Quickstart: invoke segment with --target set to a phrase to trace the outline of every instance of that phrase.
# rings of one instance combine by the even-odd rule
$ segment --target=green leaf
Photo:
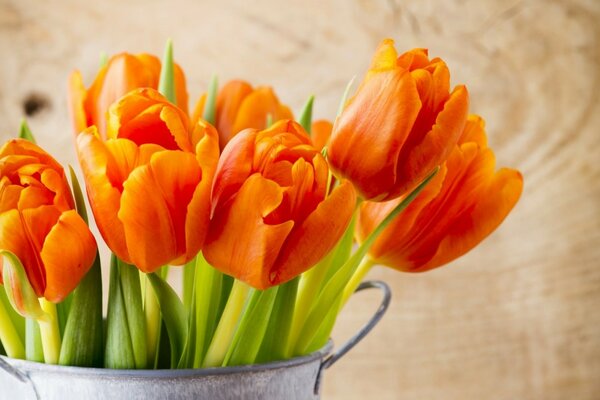
[[[293,279],[279,286],[279,287],[269,322],[257,360],[262,363],[274,360],[282,360],[289,357],[288,350],[294,312],[300,276]]]
[[[72,191],[75,202],[77,212],[88,225],[88,216],[84,197],[82,191],[81,186],[74,170],[71,165],[68,165],[71,181]]]
[[[346,86],[345,90],[339,104],[337,116],[339,116],[343,111],[346,105],[350,92],[351,89],[354,83],[356,77],[353,77],[348,83]]]
[[[309,135],[311,134],[312,120],[312,114],[314,101],[315,97],[312,94],[308,99],[305,104],[298,120],[300,124]]]
[[[259,351],[267,329],[279,287],[275,286],[263,291],[255,291],[256,296],[256,301],[249,305],[248,309],[244,313],[240,322],[231,348],[233,349],[230,356],[224,360],[223,366],[230,365],[246,365],[254,363]]]
[[[111,262],[107,319],[105,357],[104,364],[104,368],[121,369],[135,369],[136,366],[132,343],[127,318],[123,296],[121,289],[118,261],[114,253],[111,257]]]
[[[12,322],[11,314],[15,313],[6,296],[0,296],[0,341],[6,355],[13,358],[24,358],[26,354],[23,344],[23,336],[18,333],[16,325]],[[4,292],[4,287],[0,285],[0,292]]]
[[[221,366],[228,352],[234,338],[235,333],[243,311],[247,308],[247,300],[251,291],[249,286],[240,280],[235,280],[233,285],[225,308],[220,319],[203,361],[202,365],[204,368]]]
[[[69,315],[64,332],[59,361],[59,365],[66,365],[86,367],[103,367],[103,327],[102,304],[102,286],[101,263],[98,252],[93,265],[73,293]]]
[[[171,38],[166,43],[164,55],[162,62],[160,77],[158,88],[159,92],[165,96],[170,103],[177,104],[174,76],[173,47]]]
[[[3,274],[4,285],[8,288],[6,291],[7,296],[14,310],[24,317],[38,320],[49,321],[49,317],[41,308],[38,298],[33,289],[29,281],[23,266],[18,257],[13,253],[6,250],[0,250],[0,257],[4,257]]]
[[[354,233],[354,229],[356,221],[356,212],[344,234],[334,249],[322,260],[315,266],[303,274],[300,281],[291,330],[290,331],[286,353],[286,358],[294,355],[294,349],[298,341],[309,313],[323,286],[340,267],[346,262],[350,255],[353,243]]]
[[[205,259],[200,252],[196,257],[195,286],[194,303],[196,326],[195,334],[194,353],[192,365],[195,368],[199,368],[212,339],[218,320],[217,314],[220,306],[223,274],[211,266]]]
[[[37,142],[36,141],[33,134],[30,129],[25,119],[22,119],[22,120],[19,133],[19,138],[27,140],[35,144]]]
[[[111,262],[111,274],[109,292],[108,316],[105,361],[105,368],[128,369],[143,369],[147,367],[147,360],[145,316],[143,312],[139,274],[136,268],[119,260],[113,255]]]
[[[171,347],[171,367],[175,368],[181,359],[187,338],[188,315],[180,299],[176,293],[168,283],[155,274],[147,274],[148,278],[153,288],[158,300],[161,309],[161,313],[167,329]]]
[[[216,75],[212,75],[211,79],[209,84],[205,106],[203,113],[203,119],[212,125],[216,125],[216,104],[218,92],[218,79]]]
[[[355,253],[336,271],[326,284],[321,292],[314,305],[299,336],[299,339],[295,349],[295,354],[307,354],[310,344],[314,341],[320,326],[326,318],[332,307],[336,307],[339,311],[338,297],[342,297],[344,289],[375,240],[392,221],[405,209],[433,178],[439,169],[437,168],[397,206],[392,210],[359,247]]]
[[[185,307],[189,310],[193,301],[193,295],[194,279],[196,267],[196,257],[183,266],[182,282],[183,290],[183,303]]]
[[[103,68],[108,65],[108,56],[106,52],[102,51],[100,54],[99,59],[99,64],[100,68]]]
[[[20,339],[24,341],[25,337],[26,329],[26,319],[15,311],[10,302],[8,298],[6,293],[5,286],[0,285],[0,306],[4,306],[9,317]]]

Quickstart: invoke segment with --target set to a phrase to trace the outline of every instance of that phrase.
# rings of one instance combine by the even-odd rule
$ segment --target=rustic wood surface
[[[475,251],[445,268],[422,275],[406,275],[378,268],[370,276],[390,282],[394,291],[393,304],[380,326],[359,346],[326,373],[324,399],[544,399],[600,399],[600,131],[600,4],[597,0],[511,1],[494,0],[366,1],[296,1],[212,2],[104,1],[99,2],[0,0],[0,140],[17,135],[19,123],[28,107],[30,125],[41,143],[64,163],[74,163],[71,132],[66,109],[66,80],[70,69],[79,68],[89,82],[95,74],[99,52],[146,51],[161,54],[166,37],[174,38],[177,59],[186,71],[192,100],[204,89],[211,74],[216,71],[222,80],[237,77],[274,85],[282,99],[298,111],[308,94],[316,94],[316,117],[333,117],[345,83],[354,75],[363,73],[380,38],[395,37],[399,49],[428,46],[431,55],[443,57],[450,66],[454,83],[465,82],[471,91],[473,111],[484,115],[499,164],[520,168],[525,177],[525,190],[521,201],[503,226]],[[345,311],[334,334],[339,343],[350,335],[373,311],[378,296],[365,293]]]

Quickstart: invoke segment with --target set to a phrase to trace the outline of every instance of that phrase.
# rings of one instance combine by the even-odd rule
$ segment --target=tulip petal
[[[11,184],[10,180],[5,176],[0,177],[0,213],[17,207],[19,200],[20,194],[24,187],[17,185]]]
[[[39,255],[46,236],[50,231],[60,216],[60,212],[53,206],[42,206],[37,208],[20,211],[13,209],[0,214],[0,244],[1,248],[15,254],[21,261],[25,268],[29,280],[34,290],[38,296],[42,296],[46,286],[46,277],[44,265]]]
[[[44,296],[47,300],[56,303],[61,302],[78,284],[88,271],[95,259],[97,249],[95,240],[86,224],[74,209],[63,213],[47,235],[40,253],[41,258],[44,264],[46,273],[46,285]]]
[[[177,260],[182,264],[195,256],[201,248],[204,243],[208,229],[210,214],[210,198],[214,175],[219,157],[219,141],[218,134],[214,128],[209,124],[201,125],[197,125],[203,130],[203,134],[196,148],[196,159],[201,169],[201,181],[197,186],[187,209],[185,225],[186,249],[185,259]]]
[[[326,120],[319,120],[312,123],[311,132],[311,137],[313,145],[319,151],[323,149],[327,143],[331,135],[333,127],[332,123]]]
[[[230,139],[243,129],[251,128],[261,130],[266,128],[267,116],[270,114],[274,122],[285,119],[292,119],[293,116],[289,108],[280,103],[272,88],[268,87],[258,87],[252,93],[245,97],[239,109],[231,130]]]
[[[106,144],[98,138],[96,127],[87,129],[76,138],[76,146],[79,160],[86,183],[86,188],[96,223],[101,234],[111,250],[122,260],[129,263],[130,259],[126,243],[123,225],[117,216],[120,205],[120,197],[124,178],[120,178],[114,185],[109,176],[115,177],[117,167],[121,167],[122,163],[115,163]],[[112,158],[114,167],[109,169],[109,162]]]
[[[343,112],[336,121],[331,139],[328,146],[328,157],[334,170],[343,172],[343,176],[351,180],[366,199],[371,199],[390,192],[396,180],[396,173],[400,151],[410,132],[421,106],[415,83],[410,74],[402,69],[397,68],[386,72],[373,74],[363,83],[356,96],[350,100]],[[369,155],[363,154],[367,148]]]
[[[487,147],[487,138],[485,132],[485,122],[483,118],[477,115],[469,115],[466,122],[465,127],[461,136],[458,143],[461,144],[470,142],[474,142],[478,144],[481,148]]]
[[[88,124],[87,118],[84,106],[84,100],[86,95],[86,91],[80,71],[73,71],[69,78],[68,98],[70,114],[75,134],[77,134],[87,128]]]
[[[242,103],[246,97],[252,93],[253,88],[249,83],[239,80],[232,80],[225,84],[220,91],[217,98],[217,114],[216,118],[217,124],[216,126],[220,136],[220,145],[222,149],[226,145],[236,132],[232,131],[237,115]],[[261,128],[249,125],[241,128]]]
[[[215,175],[211,198],[212,207],[211,214],[212,215],[217,204],[226,202],[242,185],[251,174],[253,163],[253,158],[255,151],[255,142],[254,138],[257,132],[254,130],[248,129],[235,136],[228,144],[222,152]]]
[[[147,87],[156,88],[158,85],[158,79],[159,75],[152,69],[147,68],[148,61],[147,58],[153,56],[147,56],[144,62],[140,61],[136,56],[130,54],[122,53],[111,58],[107,66],[101,69],[92,85],[89,89],[85,101],[85,109],[90,118],[87,125],[96,125],[103,138],[106,138],[106,113],[110,106],[114,103],[121,97],[132,90],[142,87]]]
[[[350,221],[356,202],[356,194],[351,183],[344,180],[305,220],[290,233],[273,268],[273,272],[270,278],[270,285],[280,284],[289,280],[307,270],[319,261],[332,249],[342,236]]]
[[[373,72],[381,72],[393,69],[396,67],[397,59],[398,55],[394,44],[394,40],[390,39],[384,39],[378,47],[372,60],[369,70]]]
[[[369,253],[373,259],[379,259],[385,254],[391,259],[397,260],[400,255],[393,249],[401,249],[406,238],[410,237],[410,232],[419,231],[417,223],[422,211],[440,192],[447,173],[447,168],[444,164],[432,180],[406,208],[399,217],[393,220],[369,249]],[[392,210],[404,200],[405,196],[401,196],[396,199],[384,202],[374,202],[366,201],[361,204],[356,226],[356,234],[358,242],[362,243],[388,215]],[[393,264],[402,264],[397,261]]]
[[[420,182],[437,166],[444,162],[449,156],[459,139],[465,126],[468,110],[468,92],[464,86],[459,86],[454,91],[445,105],[443,110],[437,116],[436,123],[420,143],[410,146],[405,146],[399,154],[397,168],[397,179],[395,188],[387,198],[392,198],[402,193],[406,193]]]
[[[186,211],[201,177],[201,171],[194,154],[177,151],[162,151],[153,155],[150,164],[139,167],[133,170],[124,184],[118,216],[123,223],[127,245],[132,262],[144,272],[152,272],[185,253],[185,225]]]
[[[494,177],[492,182],[484,187],[479,194],[480,201],[475,204],[470,212],[465,212],[454,218],[445,236],[440,242],[435,255],[426,263],[418,267],[414,272],[421,272],[441,266],[465,254],[493,232],[504,220],[515,205],[522,192],[523,183],[522,176],[518,171],[510,169],[501,169]]]
[[[253,174],[244,183],[235,196],[216,210],[203,251],[204,255],[211,265],[259,289],[270,287],[270,276],[273,266],[283,244],[294,225],[294,221],[289,221],[276,225],[269,225],[264,222],[264,218],[276,208],[282,202],[283,190],[274,182],[264,178],[259,174]]]

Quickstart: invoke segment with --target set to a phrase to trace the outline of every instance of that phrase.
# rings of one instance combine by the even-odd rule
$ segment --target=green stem
[[[341,307],[342,309],[349,299],[356,290],[365,277],[375,264],[373,260],[369,258],[365,258],[361,263],[357,269],[344,289],[342,297]]]
[[[194,338],[189,340],[195,340],[194,346],[194,352],[192,364],[193,368],[200,368],[212,338],[219,317],[218,310],[221,301],[222,283],[224,275],[219,271],[212,267],[204,258],[202,254],[198,254],[195,273],[195,301],[194,318],[196,322]]]
[[[203,363],[204,368],[221,366],[234,336],[235,330],[241,315],[250,287],[241,281],[235,280],[228,300],[210,345]]]
[[[44,354],[42,345],[40,327],[37,321],[32,319],[26,319],[26,345],[25,343],[26,359],[29,361],[44,363]]]
[[[157,298],[146,274],[140,272],[140,276],[143,294],[144,310],[146,321],[147,362],[152,366],[156,366],[158,346],[161,327],[161,312],[159,303]]]
[[[8,357],[20,359],[24,359],[26,354],[23,344],[11,319],[3,301],[0,301],[0,339]]]
[[[39,322],[42,341],[42,345],[44,353],[44,357],[46,364],[58,364],[60,355],[61,343],[60,330],[59,330],[57,309],[55,304],[46,300],[45,298],[41,298],[40,302],[42,310],[47,313],[49,317],[47,321],[41,320]]]
[[[244,312],[236,330],[235,336],[230,347],[222,366],[233,365],[246,365],[254,363],[261,347],[272,313],[274,304],[281,286],[276,286],[262,291],[256,290],[252,293],[256,295],[256,301],[252,301]],[[279,332],[283,335],[285,333]]]
[[[299,284],[301,278],[297,277],[279,286],[268,327],[265,334],[259,355],[258,362],[264,362],[274,360],[282,360],[289,357],[289,347],[290,335],[295,314],[295,308]]]

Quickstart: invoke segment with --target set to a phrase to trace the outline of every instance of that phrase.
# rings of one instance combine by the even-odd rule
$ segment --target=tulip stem
[[[346,304],[350,297],[356,290],[365,277],[375,264],[375,263],[372,259],[367,257],[361,263],[357,269],[352,276],[345,288],[342,296],[341,309]]]
[[[55,304],[43,298],[40,299],[41,308],[48,316],[48,320],[39,320],[40,329],[45,362],[47,364],[58,364],[59,360],[61,345],[61,339],[58,321],[58,316],[56,306]]]
[[[8,357],[20,359],[25,358],[25,349],[22,341],[13,322],[10,317],[9,312],[6,308],[6,303],[0,299],[0,339]],[[0,286],[0,290],[4,290],[4,288]]]
[[[234,334],[244,307],[244,306],[250,287],[241,281],[235,280],[229,297],[222,316],[220,320],[210,345],[203,363],[203,368],[221,366],[232,342]]]
[[[146,316],[146,330],[147,352],[147,361],[150,366],[156,366],[158,345],[161,327],[161,310],[157,298],[146,274],[140,272],[140,276],[142,288],[145,318]]]

